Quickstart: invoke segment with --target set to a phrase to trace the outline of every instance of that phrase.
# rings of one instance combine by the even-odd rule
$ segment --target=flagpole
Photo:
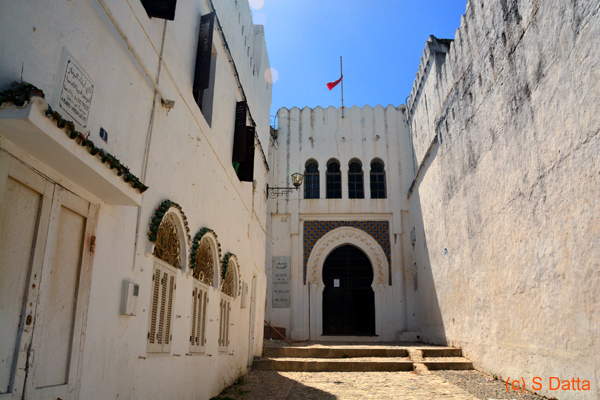
[[[343,77],[342,60],[342,56],[340,56],[340,68],[341,72],[340,76],[342,77],[341,84],[341,94],[342,112],[342,118],[344,118],[344,114],[343,95]]]

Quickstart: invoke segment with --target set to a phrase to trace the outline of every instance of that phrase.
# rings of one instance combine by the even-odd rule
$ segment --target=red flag
[[[335,80],[337,81],[327,83],[327,86],[329,90],[331,90],[340,83],[343,77],[343,75],[339,78],[341,79]]]

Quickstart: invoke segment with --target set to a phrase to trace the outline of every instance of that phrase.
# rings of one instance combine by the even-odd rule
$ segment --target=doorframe
[[[307,282],[309,282],[310,314],[310,339],[320,341],[350,341],[375,342],[383,340],[382,329],[384,323],[383,316],[385,285],[384,277],[387,276],[388,266],[387,258],[383,250],[373,237],[361,230],[353,227],[343,226],[329,232],[316,242],[309,257],[307,265]],[[374,271],[374,278],[371,287],[374,291],[375,303],[375,336],[323,336],[323,291],[325,286],[322,277],[324,263],[331,252],[344,245],[351,245],[360,249],[368,257]]]
[[[83,242],[81,250],[75,310],[68,382],[67,387],[68,399],[78,399],[81,382],[81,375],[91,288],[92,269],[94,254],[92,241],[97,225],[99,207],[93,203],[96,198],[89,199],[89,194],[81,189],[73,191],[73,185],[69,182],[67,188],[61,184],[66,180],[53,174],[55,179],[44,174],[25,161],[10,152],[5,147],[7,142],[3,140],[0,150],[0,208],[3,201],[6,181],[9,176],[23,184],[35,190],[43,196],[36,236],[32,263],[29,267],[27,288],[28,292],[24,301],[24,314],[33,316],[33,327],[27,330],[22,324],[19,328],[17,358],[11,385],[11,392],[1,396],[1,398],[15,397],[15,386],[21,388],[16,394],[20,398],[35,398],[35,368],[27,368],[27,364],[34,362],[35,353],[30,351],[30,347],[35,349],[36,335],[36,322],[38,330],[42,328],[43,321],[36,321],[40,311],[38,307],[41,293],[46,283],[45,279],[51,266],[53,251],[49,251],[57,236],[57,230],[53,227],[61,204],[61,192],[68,192],[68,196],[74,196],[76,203],[87,202],[83,210],[81,205],[65,206],[86,218]],[[16,152],[25,155],[29,162],[30,157],[17,150]],[[43,193],[39,182],[44,182]],[[88,196],[80,196],[80,190]]]
[[[361,270],[365,272],[369,271],[373,274],[373,267],[368,256],[357,247],[349,244],[339,246],[330,252],[324,260],[322,272],[322,278],[328,268],[334,268],[341,274],[345,274],[344,276],[338,275],[340,281],[347,279],[352,282],[352,270],[347,268],[352,264],[356,265],[358,263],[363,264]],[[347,282],[341,285],[338,283],[337,293],[341,296],[341,300],[337,295],[333,295],[328,296],[329,301],[335,302],[334,298],[338,297],[337,301],[342,300],[337,306],[342,306],[332,308],[332,304],[326,307],[326,302],[324,294],[325,290],[329,288],[330,291],[336,292],[335,284],[332,286],[323,285],[321,309],[323,310],[323,322],[326,309],[327,309],[329,314],[344,313],[349,316],[353,313],[347,314],[352,308],[344,310],[342,304],[351,302],[355,305],[354,292],[356,289],[353,284]],[[369,327],[373,329],[373,334],[350,334],[345,335],[328,333],[327,336],[375,336],[375,308],[373,282],[373,276],[371,276],[371,282],[370,286],[361,286],[360,289],[366,291],[370,288],[373,298],[372,309],[366,314],[361,317],[369,319]],[[357,253],[357,257],[350,258],[345,257],[342,264],[329,262],[334,253],[340,250],[351,249]],[[351,324],[345,327],[353,331],[350,327],[357,321],[352,317],[344,323]],[[323,323],[322,330],[324,336],[325,324]],[[359,252],[363,256],[358,262]],[[340,294],[346,291],[346,295]],[[356,316],[356,309],[354,312]],[[368,267],[366,264],[368,261]]]

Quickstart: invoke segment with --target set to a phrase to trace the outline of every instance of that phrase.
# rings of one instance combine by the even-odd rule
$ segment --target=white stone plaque
[[[64,77],[61,89],[59,107],[63,110],[76,122],[83,127],[87,126],[89,112],[91,105],[93,90],[94,89],[92,81],[72,59],[68,58]]]
[[[290,267],[291,259],[287,256],[277,256],[273,258],[273,298],[272,296],[273,304],[273,308],[289,308],[291,303],[290,288],[290,273],[291,269]]]

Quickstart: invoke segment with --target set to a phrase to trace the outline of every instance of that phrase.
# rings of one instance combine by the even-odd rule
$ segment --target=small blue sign
[[[106,142],[107,142],[108,138],[108,135],[106,130],[104,130],[101,126],[99,136],[102,137],[100,138]]]

